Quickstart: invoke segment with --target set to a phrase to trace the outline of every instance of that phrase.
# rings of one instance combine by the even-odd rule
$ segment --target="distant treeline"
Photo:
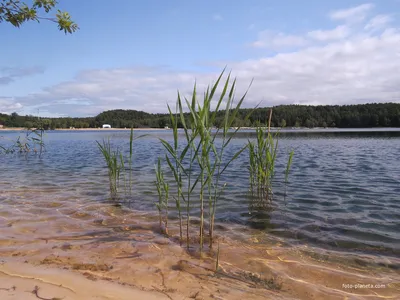
[[[273,107],[273,114],[271,124],[272,127],[306,127],[310,128],[317,127],[360,128],[377,127],[400,127],[400,104],[392,103],[386,103],[382,104],[369,104],[336,106],[316,106],[294,105],[285,105]],[[61,118],[40,118],[40,122],[45,129],[70,128],[96,128],[100,127],[104,124],[109,124],[114,128],[129,128],[133,126],[135,128],[163,128],[170,125],[169,114],[152,114],[141,111],[131,110],[112,110],[103,112],[94,117],[76,118],[65,117]],[[251,127],[260,124],[266,124],[268,120],[269,108],[256,108],[247,120],[244,119],[253,109],[241,109],[234,126],[238,126]],[[39,118],[35,116],[21,116],[16,113],[10,115],[0,114],[0,125],[7,127],[26,127],[31,128],[37,126]],[[219,111],[217,115],[215,126],[219,127],[223,119],[223,111]],[[185,116],[189,119],[189,115]]]

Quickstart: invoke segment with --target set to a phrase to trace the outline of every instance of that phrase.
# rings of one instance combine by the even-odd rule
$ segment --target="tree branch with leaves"
[[[58,1],[54,0],[34,0],[31,6],[18,0],[0,0],[0,23],[5,22],[9,23],[16,27],[20,27],[24,23],[30,21],[35,21],[39,22],[42,20],[47,20],[58,24],[58,28],[66,34],[75,32],[79,29],[78,25],[72,20],[68,12],[64,12],[58,9],[54,17],[47,17],[39,15],[42,12],[48,14],[57,7]]]

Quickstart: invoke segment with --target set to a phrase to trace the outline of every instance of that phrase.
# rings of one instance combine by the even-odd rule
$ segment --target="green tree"
[[[48,129],[52,128],[52,121],[53,120],[45,118],[47,119],[41,119],[38,123],[38,128],[46,130],[50,130]]]
[[[24,123],[24,127],[30,129],[32,129],[34,127],[34,123],[31,121],[27,121]]]
[[[158,122],[159,129],[160,128],[164,128],[167,124],[167,119],[165,118],[160,118]]]
[[[57,10],[56,16],[49,17],[39,16],[40,13],[48,14],[57,7],[58,1],[56,0],[33,0],[33,3],[29,5],[19,0],[0,0],[0,22],[6,22],[11,24],[16,27],[21,27],[19,26],[28,21],[35,21],[40,22],[40,20],[48,20],[57,23],[60,31],[64,31],[66,33],[72,33],[79,29],[78,25],[73,21],[68,13]]]

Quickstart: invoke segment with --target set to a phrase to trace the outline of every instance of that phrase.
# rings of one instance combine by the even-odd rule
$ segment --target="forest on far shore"
[[[309,128],[322,127],[353,128],[392,127],[400,127],[400,104],[394,103],[373,103],[371,104],[349,105],[340,106],[336,105],[314,106],[298,105],[284,105],[273,107],[273,114],[271,124],[272,127],[305,127]],[[46,130],[50,129],[67,128],[96,128],[100,127],[104,124],[109,124],[114,128],[159,128],[170,127],[169,115],[160,113],[156,114],[147,113],[142,111],[117,109],[115,110],[105,111],[94,117],[76,117],[40,118],[40,122]],[[250,109],[244,108],[239,110],[238,117],[233,126],[251,127],[267,123],[270,108],[266,107],[264,108]],[[21,127],[32,128],[37,126],[39,117],[31,115],[22,116],[15,112],[10,115],[4,114],[0,114],[0,124],[4,127]],[[215,127],[219,127],[223,119],[223,111],[219,111],[216,118]],[[252,111],[253,111],[247,120],[244,118]],[[187,113],[186,117],[189,121],[189,116]]]

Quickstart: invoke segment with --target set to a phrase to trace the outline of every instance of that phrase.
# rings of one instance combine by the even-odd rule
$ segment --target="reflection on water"
[[[338,251],[359,252],[396,257],[400,256],[400,166],[397,162],[400,148],[400,132],[338,132],[334,131],[320,132],[310,130],[302,132],[282,131],[274,187],[274,200],[268,205],[254,202],[248,193],[247,158],[244,154],[230,166],[223,179],[228,185],[218,204],[218,221],[224,225],[236,224],[257,229],[260,233],[259,241],[266,240],[272,235],[294,245],[308,244]],[[0,167],[2,179],[0,183],[0,219],[22,224],[24,216],[41,218],[42,212],[55,218],[59,215],[78,218],[77,227],[84,227],[85,222],[103,218],[99,204],[109,200],[107,170],[95,141],[110,136],[115,145],[128,150],[129,131],[110,131],[106,132],[90,131],[57,131],[46,133],[47,153],[41,158],[32,156],[25,158],[15,155],[0,157]],[[164,152],[156,136],[172,139],[170,131],[146,132],[151,134],[135,142],[134,151],[134,164],[133,193],[128,198],[130,208],[141,211],[146,215],[154,215],[157,196],[154,186],[154,163]],[[227,154],[232,154],[255,136],[251,131],[243,131],[233,140]],[[286,195],[283,182],[286,161],[291,148],[295,152]],[[16,133],[2,132],[3,136],[12,138]]]

